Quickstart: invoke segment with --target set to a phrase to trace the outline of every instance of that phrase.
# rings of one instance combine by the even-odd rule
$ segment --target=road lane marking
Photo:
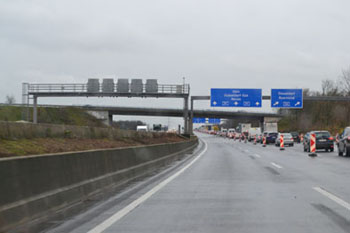
[[[247,153],[249,153],[249,150],[243,150]]]
[[[257,158],[261,158],[262,157],[258,154],[254,154]]]
[[[121,219],[137,207],[148,199],[154,194],[156,193],[181,174],[191,166],[206,152],[208,147],[206,142],[203,141],[205,145],[205,147],[203,151],[194,159],[188,164],[180,170],[157,185],[137,199],[110,217],[100,224],[96,226],[87,233],[100,233],[104,231],[115,223]]]
[[[271,166],[272,165],[277,168],[282,169],[283,167],[273,162],[271,162]]]
[[[347,202],[336,196],[331,193],[327,192],[327,191],[320,187],[313,187],[314,190],[322,194],[345,208],[350,211],[350,204]]]

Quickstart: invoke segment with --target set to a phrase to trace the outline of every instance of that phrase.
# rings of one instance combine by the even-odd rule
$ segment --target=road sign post
[[[301,89],[271,89],[271,107],[274,108],[303,108],[303,90]]]
[[[260,89],[230,89],[218,88],[214,88],[212,89],[211,90],[211,107],[261,107],[262,103],[262,90]]]

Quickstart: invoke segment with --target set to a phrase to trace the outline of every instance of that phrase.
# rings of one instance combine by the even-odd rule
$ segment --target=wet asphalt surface
[[[283,152],[273,145],[269,145],[265,148],[258,144],[240,142],[204,134],[198,134],[202,141],[200,146],[203,150],[205,143],[208,149],[190,167],[123,217],[106,228],[103,232],[147,233],[188,232],[194,233],[219,232],[247,232],[272,233],[290,232],[294,233],[303,232],[307,233],[318,232],[350,232],[350,200],[350,157],[339,157],[336,152],[328,153],[319,151],[317,158],[310,157],[303,150],[301,145],[297,144],[293,147],[287,147]],[[139,190],[132,192],[126,188],[124,198],[120,198],[123,193],[117,195],[105,201],[74,217],[68,219],[48,232],[87,232],[102,224],[105,220],[122,211],[124,208],[190,162],[190,160],[175,170]],[[316,190],[324,190],[326,194],[322,193]]]

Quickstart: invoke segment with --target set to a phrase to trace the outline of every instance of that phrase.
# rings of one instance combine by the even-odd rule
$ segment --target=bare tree
[[[348,69],[344,69],[343,68],[342,73],[340,77],[340,84],[342,88],[343,93],[347,96],[350,95],[350,66]]]
[[[5,103],[8,104],[14,104],[16,101],[14,96],[12,95],[7,95],[6,98]]]
[[[324,79],[326,80],[322,80],[322,95],[325,96],[338,96],[340,93],[338,84],[334,81],[329,79]]]

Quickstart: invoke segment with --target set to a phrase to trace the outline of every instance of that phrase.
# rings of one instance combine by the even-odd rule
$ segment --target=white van
[[[250,128],[248,131],[248,141],[250,141],[254,140],[255,136],[260,135],[261,133],[261,128]]]
[[[148,132],[149,130],[147,125],[141,125],[137,126],[137,129],[135,130],[140,131]]]

